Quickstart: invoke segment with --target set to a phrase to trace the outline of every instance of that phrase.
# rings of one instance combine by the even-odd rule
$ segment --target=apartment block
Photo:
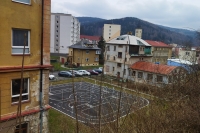
[[[103,37],[106,42],[109,42],[107,41],[111,40],[116,37],[120,36],[121,32],[121,25],[111,24],[104,24],[103,31]]]
[[[51,16],[51,33],[50,48],[50,52],[53,53],[61,53],[66,54],[68,51],[68,47],[76,43],[80,40],[80,25],[79,21],[75,17],[70,14],[56,13],[52,13]]]

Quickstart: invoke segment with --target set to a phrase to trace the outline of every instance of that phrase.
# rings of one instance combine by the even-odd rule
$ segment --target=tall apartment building
[[[103,31],[103,37],[106,42],[109,42],[107,41],[111,40],[116,37],[120,36],[121,32],[121,25],[111,24],[104,24]]]
[[[121,77],[127,78],[129,75],[129,69],[131,65],[138,61],[145,61],[150,62],[152,57],[151,52],[151,45],[148,44],[148,43],[141,39],[135,36],[131,35],[121,35],[111,40],[106,43],[105,57],[105,61],[104,72],[109,75]],[[125,67],[124,65],[125,63]],[[123,72],[124,70],[124,74]]]
[[[51,16],[51,33],[50,48],[50,52],[53,53],[64,53],[62,54],[68,53],[68,47],[76,43],[80,40],[80,22],[75,17],[70,14],[56,13],[52,13]]]
[[[23,133],[28,133],[49,132],[48,127],[47,119],[48,113],[48,109],[50,108],[48,99],[49,81],[50,56],[49,48],[50,46],[50,0],[0,0],[0,12],[1,10],[0,18],[1,22],[0,27],[0,86],[0,121],[1,119],[0,128],[0,133],[19,133],[20,126]],[[22,88],[21,99],[20,101],[20,91]],[[17,111],[19,107],[21,107],[21,111]],[[22,60],[25,63],[22,66]]]

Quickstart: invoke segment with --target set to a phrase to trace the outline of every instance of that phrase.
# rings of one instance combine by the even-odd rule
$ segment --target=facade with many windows
[[[132,64],[138,61],[151,61],[151,56],[152,58],[151,51],[151,45],[150,45],[143,40],[135,36],[131,35],[121,35],[123,36],[119,36],[111,40],[106,43],[105,57],[105,68],[104,72],[109,75],[127,78],[128,76],[128,70]]]
[[[20,126],[23,133],[34,132],[48,132],[48,126],[47,119],[49,106],[48,103],[49,78],[50,58],[50,18],[50,0],[1,0],[0,3],[1,14],[0,15],[0,20],[3,20],[0,25],[1,30],[0,33],[0,95],[0,115],[1,119],[0,128],[0,133],[14,133],[12,132],[18,133],[20,130]],[[21,107],[21,111],[17,110]],[[21,119],[21,123],[19,123],[19,119]]]
[[[91,41],[87,39],[83,39],[77,43],[73,45],[69,46],[69,53],[67,61],[68,62],[71,64],[78,66],[98,66],[99,64],[99,56],[101,53],[100,47],[99,49],[97,46],[97,42],[95,41]]]
[[[113,39],[114,38],[118,36],[120,36],[121,32],[121,25],[111,24],[104,24],[103,31],[103,37],[106,42],[108,42],[108,41]]]
[[[52,13],[51,16],[51,33],[50,48],[50,52],[53,53],[61,53],[66,54],[68,51],[68,47],[80,41],[80,23],[77,18],[76,18],[70,14],[56,13]]]
[[[172,47],[164,43],[159,41],[145,40],[146,42],[152,46],[152,52],[151,50],[152,54],[152,61],[153,63],[162,64],[167,64],[167,60],[171,58],[172,56]]]

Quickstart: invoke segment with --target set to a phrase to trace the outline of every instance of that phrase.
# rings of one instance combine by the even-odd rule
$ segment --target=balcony
[[[151,47],[147,46],[139,47],[141,46],[130,46],[129,48],[129,52],[130,56],[152,56],[151,53]]]

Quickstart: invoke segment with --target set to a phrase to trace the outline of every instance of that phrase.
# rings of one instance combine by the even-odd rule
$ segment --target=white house
[[[121,35],[111,40],[106,43],[105,58],[105,64],[104,68],[105,68],[104,72],[109,75],[127,78],[129,74],[128,68],[134,63],[138,61],[148,61],[150,62],[152,57],[151,50],[151,45],[150,45],[145,41],[135,36],[131,35]],[[123,73],[123,69],[124,71],[124,76]]]

